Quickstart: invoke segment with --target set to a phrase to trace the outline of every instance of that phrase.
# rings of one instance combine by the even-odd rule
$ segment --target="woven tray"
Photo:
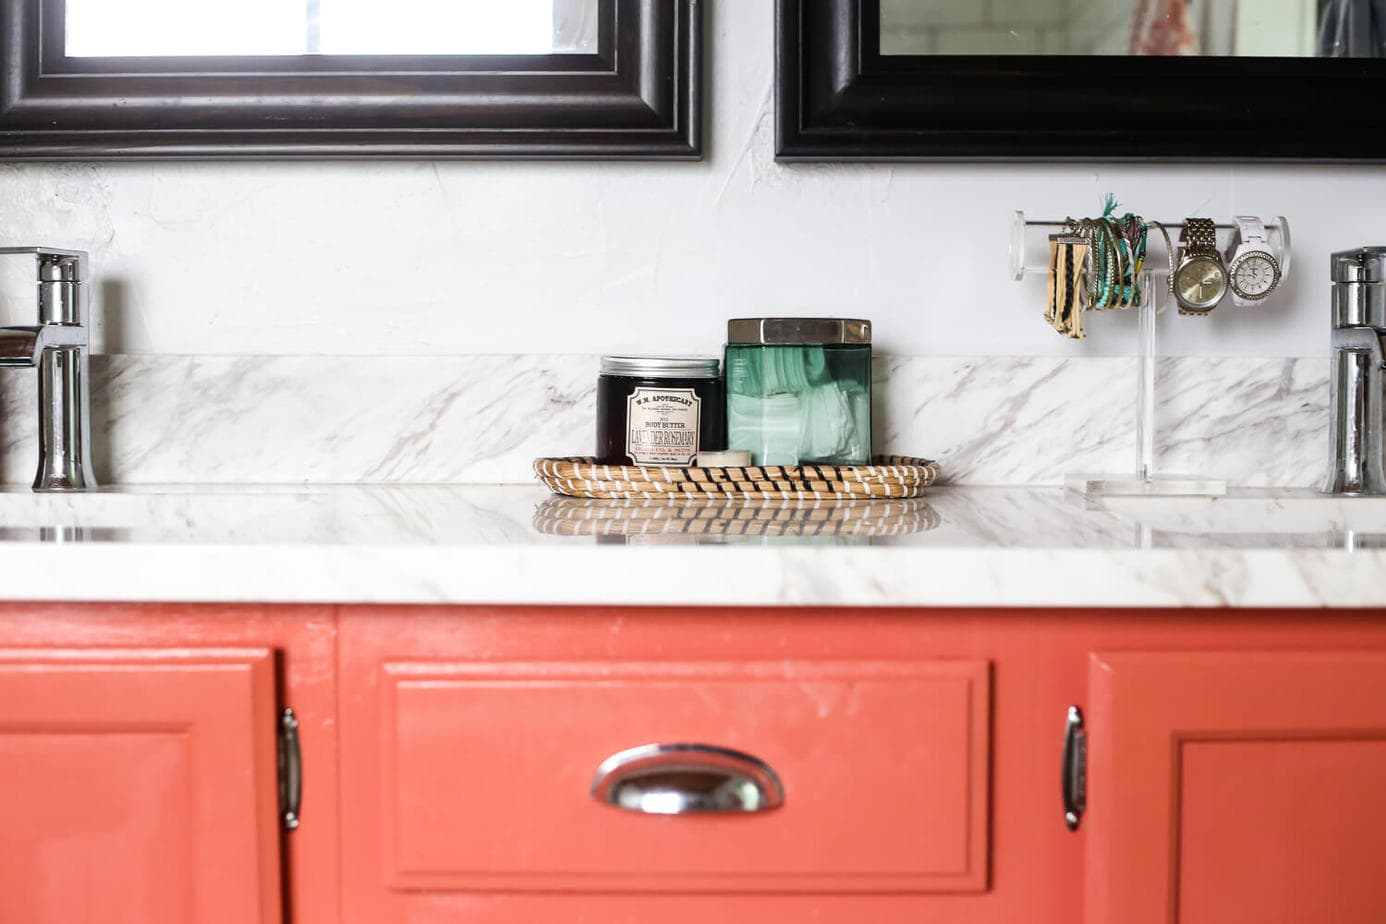
[[[835,498],[822,499],[796,498],[747,503],[742,498],[711,495],[684,495],[629,499],[601,499],[549,496],[536,509],[532,523],[537,531],[548,535],[622,537],[635,542],[723,542],[780,537],[846,539],[904,536],[934,529],[941,523],[938,515],[923,499],[862,499],[842,504]]]
[[[937,462],[903,456],[880,456],[867,466],[830,466],[824,465],[721,467],[609,466],[595,463],[590,457],[536,459],[533,469],[541,482],[556,494],[587,498],[621,498],[719,495],[776,498],[803,497],[848,499],[861,498],[907,498],[920,496],[938,477]]]

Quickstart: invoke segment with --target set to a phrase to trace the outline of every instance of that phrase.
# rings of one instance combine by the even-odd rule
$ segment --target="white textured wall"
[[[1042,282],[1013,285],[1004,271],[1011,210],[1053,215],[1095,211],[1109,189],[1138,211],[1172,220],[1191,214],[1285,213],[1294,221],[1297,275],[1280,299],[1255,313],[1220,310],[1211,321],[1165,317],[1164,350],[1176,354],[1320,356],[1327,336],[1326,257],[1333,249],[1386,240],[1386,169],[1341,167],[892,165],[776,165],[772,157],[773,7],[771,0],[718,0],[710,4],[710,144],[704,163],[241,163],[11,166],[0,168],[0,238],[13,243],[43,242],[91,249],[100,281],[95,302],[107,351],[173,353],[343,353],[448,354],[486,352],[716,351],[726,316],[751,314],[832,313],[873,318],[879,349],[914,355],[1111,355],[1131,352],[1133,318],[1095,317],[1085,344],[1065,342],[1041,323]]]

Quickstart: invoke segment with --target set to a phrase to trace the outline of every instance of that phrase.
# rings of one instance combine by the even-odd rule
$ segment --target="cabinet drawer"
[[[378,665],[380,824],[385,879],[392,891],[644,891],[981,892],[987,885],[990,673],[985,661],[702,663],[442,663],[391,660]],[[783,806],[756,813],[643,814],[600,803],[589,794],[599,765],[616,752],[651,743],[697,743],[748,752],[770,766],[783,784]]]

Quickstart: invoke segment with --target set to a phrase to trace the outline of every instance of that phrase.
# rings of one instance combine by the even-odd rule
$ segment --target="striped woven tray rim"
[[[919,480],[931,483],[937,476],[937,463],[931,460],[904,456],[879,456],[870,465],[858,466],[807,465],[795,466],[729,466],[725,467],[627,466],[597,463],[590,457],[542,458],[534,462],[535,473],[542,477],[565,478],[612,482],[700,482],[725,480],[850,482]]]
[[[907,498],[917,496],[938,478],[938,465],[930,460],[906,456],[880,456],[867,466],[836,466],[828,465],[697,467],[604,465],[585,457],[536,459],[534,469],[541,481],[555,493],[579,497],[617,497],[717,495],[778,498],[814,496]]]

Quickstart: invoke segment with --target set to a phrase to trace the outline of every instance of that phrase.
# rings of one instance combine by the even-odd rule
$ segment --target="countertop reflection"
[[[1246,490],[1223,497],[1091,499],[1059,488],[934,487],[922,498],[907,500],[766,500],[731,498],[595,500],[550,495],[535,485],[175,486],[105,489],[89,494],[34,494],[21,487],[0,489],[0,543],[51,543],[371,545],[564,545],[609,540],[614,544],[708,544],[852,545],[993,549],[1370,549],[1386,544],[1386,498],[1328,498],[1308,490]]]
[[[594,501],[550,496],[535,485],[382,486],[177,486],[103,491],[80,495],[36,495],[17,487],[0,493],[0,600],[142,600],[366,603],[927,606],[1386,606],[1386,499],[1329,499],[1308,491],[1246,491],[1219,498],[1093,500],[1056,488],[933,488],[924,499],[847,501]],[[716,574],[716,582],[690,576]]]
[[[671,544],[772,544],[784,542],[806,544],[867,545],[884,538],[905,536],[935,529],[940,523],[939,516],[925,499],[832,501],[820,500],[768,500],[752,502],[736,499],[624,499],[602,500],[555,496],[544,499],[536,508],[533,521],[534,529],[544,535],[596,537],[599,542],[634,545]]]

